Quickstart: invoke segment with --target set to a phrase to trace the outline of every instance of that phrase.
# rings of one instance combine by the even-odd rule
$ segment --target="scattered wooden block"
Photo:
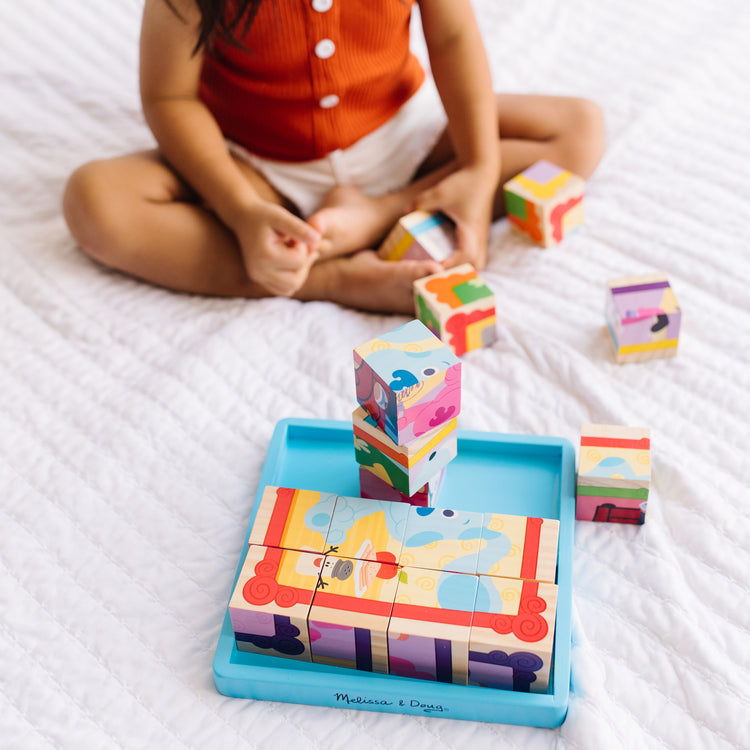
[[[637,524],[644,524],[651,477],[651,455],[650,432],[648,428],[587,424],[582,426],[576,492],[576,519],[583,520]]]
[[[272,486],[268,486],[264,489],[249,538],[249,543],[298,550],[324,552],[328,527],[319,525],[312,527],[308,525],[309,511],[315,507],[319,515],[325,512],[325,508],[329,508],[329,518],[336,500],[336,494]]]
[[[445,469],[440,470],[438,474],[411,496],[407,496],[396,489],[385,479],[367,467],[359,466],[360,494],[363,498],[370,498],[402,503],[414,506],[431,507],[436,501],[445,476]]]
[[[618,363],[635,362],[675,356],[677,352],[681,319],[681,311],[665,272],[612,279],[607,283],[606,320]]]
[[[308,621],[313,662],[384,674],[388,673],[387,629],[398,582],[398,566],[384,562],[342,559],[337,556],[327,556],[310,609]]]
[[[469,671],[468,684],[524,692],[543,693],[547,691],[552,660],[557,597],[557,586],[553,584],[479,575],[469,643]]]
[[[467,263],[414,281],[416,316],[458,356],[475,349],[490,345],[496,340],[496,312],[494,295],[471,264]]]
[[[453,253],[455,246],[455,231],[453,223],[442,213],[434,213],[418,210],[403,216],[392,229],[378,250],[378,255],[386,260],[397,261],[404,259],[424,260],[431,259],[441,263]]]
[[[399,573],[399,581],[388,630],[389,670],[391,674],[455,684],[467,684],[468,676],[469,636],[477,582],[476,576],[404,567]]]
[[[408,499],[423,488],[457,455],[457,419],[453,418],[406,444],[398,445],[380,428],[364,407],[359,407],[353,414],[353,427],[356,461],[365,467]]]
[[[310,606],[318,581],[322,556],[314,553],[251,545],[229,603],[229,611],[238,650],[261,654],[278,656],[311,662],[311,655],[307,621]]]
[[[583,201],[585,182],[582,178],[545,160],[541,160],[507,182],[504,186],[507,217],[513,227],[543,247],[551,247],[561,242],[563,238],[584,223]]]
[[[555,519],[546,519],[495,513],[484,513],[481,538],[481,548],[478,554],[476,573],[503,577],[542,581],[554,583],[556,579],[558,542],[559,538],[559,521]]]
[[[357,400],[369,413],[380,428],[398,445],[403,445],[455,418],[460,410],[461,363],[452,351],[446,346],[418,320],[414,320],[355,348],[353,353],[354,359]]]

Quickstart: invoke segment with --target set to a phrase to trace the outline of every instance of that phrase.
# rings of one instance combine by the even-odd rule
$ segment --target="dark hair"
[[[242,22],[242,32],[246,33],[253,21],[263,0],[193,0],[199,9],[201,16],[199,28],[199,38],[193,51],[193,55],[203,46],[210,42],[214,34],[217,33],[230,42],[236,44],[233,35]],[[170,0],[164,0],[177,16],[182,18]]]

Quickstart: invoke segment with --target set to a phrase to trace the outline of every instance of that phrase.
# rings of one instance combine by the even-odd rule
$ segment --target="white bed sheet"
[[[576,524],[572,688],[568,719],[554,730],[229,699],[215,691],[210,666],[259,475],[275,422],[282,417],[349,418],[354,402],[351,348],[406,319],[358,313],[325,303],[224,301],[172,294],[103,270],[80,254],[67,233],[58,208],[65,178],[75,166],[87,160],[152,145],[140,114],[136,76],[140,2],[25,0],[0,7],[0,734],[5,748],[191,747],[408,748],[737,748],[749,746],[750,515],[750,263],[747,242],[750,219],[750,10],[745,0],[567,0],[474,0],[499,90],[585,95],[603,105],[608,125],[608,151],[587,192],[588,227],[554,251],[534,250],[497,223],[486,278],[498,295],[500,339],[493,348],[467,355],[461,428],[577,438],[580,424],[588,421],[651,426],[655,463],[646,525]],[[622,366],[613,363],[603,324],[604,283],[610,276],[665,269],[685,312],[677,359]]]

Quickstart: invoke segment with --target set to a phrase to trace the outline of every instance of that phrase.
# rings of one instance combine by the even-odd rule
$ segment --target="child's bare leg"
[[[197,195],[164,163],[156,152],[147,152],[89,164],[76,171],[67,185],[63,201],[65,216],[73,235],[85,252],[105,265],[160,286],[179,291],[209,295],[256,298],[270,296],[266,290],[248,279],[237,242],[233,234],[208,210],[199,204]],[[413,306],[411,281],[440,269],[432,262],[391,264],[380,260],[371,251],[314,265],[296,297],[308,300],[330,300],[344,305],[381,312],[409,312]],[[261,183],[253,184],[266,200],[282,201],[271,189]]]
[[[499,218],[505,214],[502,184],[540,159],[546,159],[585,178],[591,176],[602,158],[605,144],[605,130],[602,112],[595,103],[581,98],[515,94],[498,94],[496,98],[501,149],[501,171],[494,209],[494,218]],[[420,168],[418,177],[426,175],[450,162],[455,156],[447,131]]]
[[[409,314],[414,315],[413,281],[443,269],[435,261],[402,261],[395,263],[383,260],[372,250],[362,250],[351,255],[334,258],[317,263],[311,269],[306,282],[295,297],[302,300],[330,300],[346,306],[370,311]]]
[[[597,105],[584,99],[530,95],[500,94],[497,98],[499,132],[501,136],[501,166],[499,186],[538,160],[544,158],[587,178],[593,173],[604,151],[604,126],[602,114]],[[323,252],[330,257],[377,245],[401,215],[407,212],[420,192],[429,188],[453,170],[454,151],[447,130],[420,168],[415,181],[401,190],[372,199],[353,186],[341,186],[332,191],[321,208],[309,220],[328,240]],[[494,219],[503,216],[505,211],[502,189],[498,189],[495,200]]]
[[[268,292],[248,279],[235,237],[210,211],[201,205],[198,197],[155,152],[144,152],[84,165],[70,177],[63,199],[63,210],[71,232],[85,253],[103,264],[157,285],[180,291],[211,295],[253,297],[268,296]],[[259,179],[248,173],[248,179],[256,180],[255,187],[263,198],[280,202],[280,198]]]

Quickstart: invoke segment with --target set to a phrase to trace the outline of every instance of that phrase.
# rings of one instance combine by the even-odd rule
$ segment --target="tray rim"
[[[218,692],[231,697],[388,712],[541,727],[558,727],[565,719],[569,701],[572,606],[572,565],[575,505],[574,487],[575,463],[573,446],[566,438],[458,429],[459,455],[462,446],[496,444],[525,449],[559,449],[560,468],[559,497],[560,542],[558,548],[558,595],[554,666],[551,682],[552,691],[545,694],[521,693],[471,686],[461,686],[366,673],[323,665],[301,668],[297,662],[270,656],[257,658],[263,663],[250,666],[231,663],[236,648],[227,605],[245,558],[249,537],[259,498],[265,486],[270,484],[291,434],[308,433],[318,436],[327,433],[346,439],[353,434],[351,422],[324,419],[286,418],[277,422],[270,442],[254,498],[239,560],[228,596],[213,664],[214,681]],[[339,678],[345,687],[339,692],[330,690]],[[323,692],[321,682],[329,689]]]

